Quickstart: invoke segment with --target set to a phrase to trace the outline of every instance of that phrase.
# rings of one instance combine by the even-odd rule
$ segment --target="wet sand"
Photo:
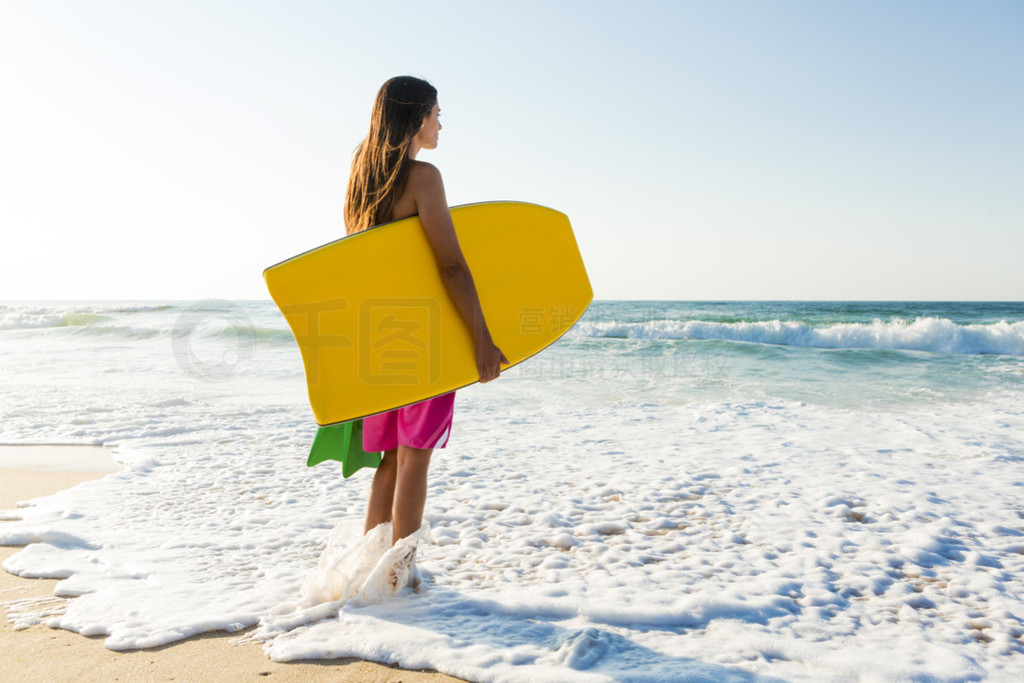
[[[357,681],[371,683],[429,681],[433,683],[461,680],[434,672],[410,671],[351,658],[301,662],[275,663],[265,656],[259,644],[230,645],[230,641],[243,634],[217,632],[205,634],[153,649],[117,653],[103,647],[104,636],[88,637],[39,624],[16,632],[7,617],[0,615],[0,680],[36,681],[77,680],[179,680],[202,681],[256,679],[291,681]],[[112,449],[90,446],[49,445],[45,446],[0,446],[0,510],[16,509],[17,502],[52,494],[119,469],[112,457]],[[52,595],[57,580],[23,579],[0,570],[0,602]],[[20,548],[0,547],[0,564]]]

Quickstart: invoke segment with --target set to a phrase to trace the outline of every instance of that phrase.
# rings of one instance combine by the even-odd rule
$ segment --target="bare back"
[[[408,179],[402,193],[393,206],[391,220],[395,221],[410,217],[418,214],[416,197],[421,188],[423,178],[422,167],[425,163],[413,160],[411,166]]]

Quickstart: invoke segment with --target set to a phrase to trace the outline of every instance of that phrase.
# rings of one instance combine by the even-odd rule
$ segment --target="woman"
[[[355,153],[346,195],[345,220],[348,235],[387,222],[418,215],[435,256],[440,276],[448,293],[474,337],[480,382],[488,382],[500,376],[500,363],[509,363],[492,339],[482,313],[474,282],[460,249],[448,209],[440,171],[430,164],[415,159],[421,149],[436,149],[441,128],[436,89],[424,80],[403,75],[387,81],[379,90],[373,108],[370,131]],[[392,544],[420,530],[427,488],[427,472],[433,448],[445,448],[452,423],[454,396],[454,392],[412,405],[363,419],[363,450],[383,452],[383,458],[375,473],[368,501],[364,535],[382,523],[392,522]]]

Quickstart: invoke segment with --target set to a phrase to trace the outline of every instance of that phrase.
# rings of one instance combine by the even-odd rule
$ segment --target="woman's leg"
[[[392,520],[392,509],[395,489],[398,459],[396,448],[384,452],[381,463],[376,470],[372,482],[367,507],[364,535],[380,524]]]
[[[427,490],[427,474],[433,448],[419,449],[400,445],[397,454],[397,474],[394,486],[393,507],[393,543],[420,529]]]

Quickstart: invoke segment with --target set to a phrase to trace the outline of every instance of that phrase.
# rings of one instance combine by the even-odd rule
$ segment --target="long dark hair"
[[[422,123],[437,101],[437,90],[425,80],[409,76],[400,76],[389,79],[378,91],[373,108],[369,133],[355,151],[346,193],[344,216],[347,235],[390,221],[393,208],[407,181],[411,161],[408,156],[410,146]]]

